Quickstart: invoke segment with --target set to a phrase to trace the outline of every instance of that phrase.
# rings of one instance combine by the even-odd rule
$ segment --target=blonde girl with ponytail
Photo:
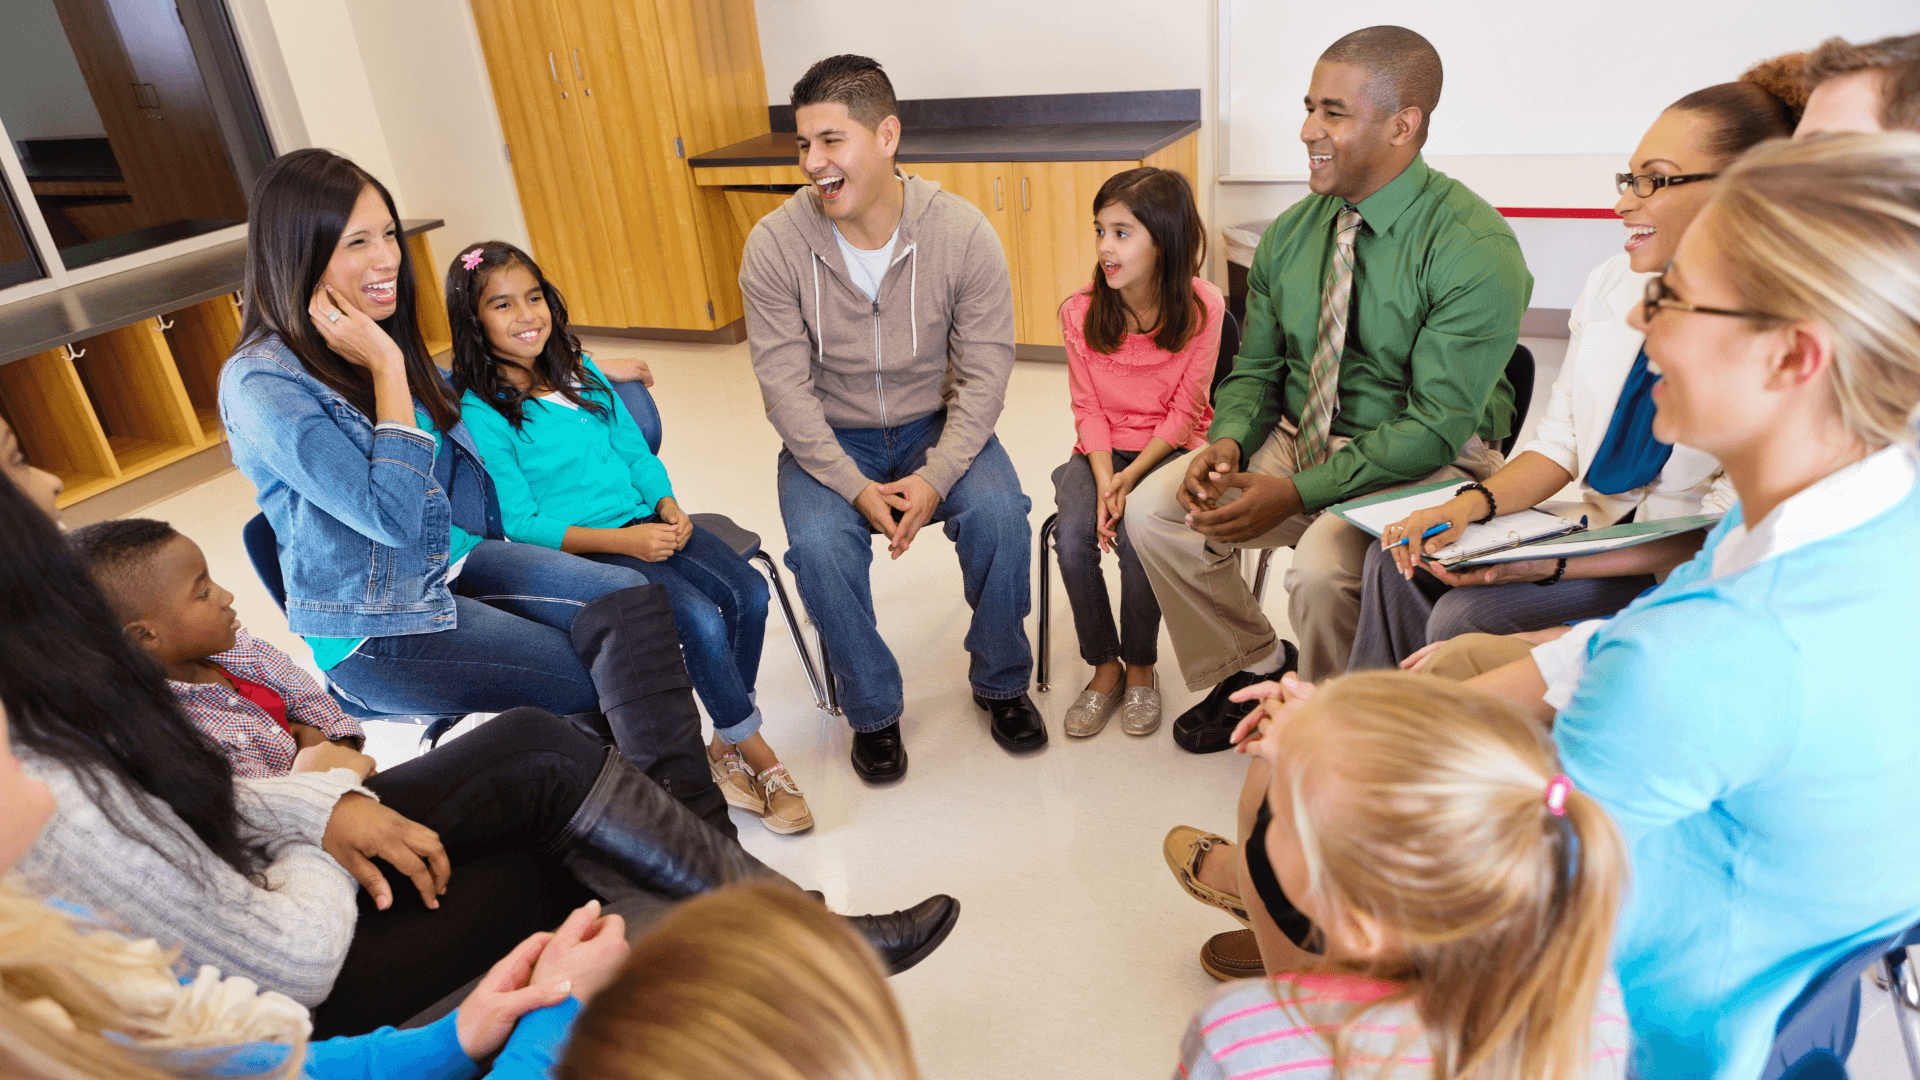
[[[1567,781],[1547,730],[1498,697],[1431,677],[1397,672],[1369,672],[1314,686],[1292,680],[1249,689],[1270,695],[1242,729],[1266,728],[1249,749],[1271,766],[1269,785],[1245,849],[1249,904],[1262,907],[1283,930],[1296,923],[1317,959],[1304,970],[1223,985],[1187,1030],[1179,1076],[1194,1080],[1284,1072],[1289,1079],[1584,1080],[1624,1076],[1629,1036],[1620,994],[1608,971],[1612,927],[1627,873],[1621,838],[1602,807]]]

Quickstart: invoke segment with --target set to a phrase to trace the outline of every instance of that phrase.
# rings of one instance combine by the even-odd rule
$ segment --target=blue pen
[[[1420,536],[1423,541],[1448,530],[1453,527],[1451,523],[1442,522],[1431,527]],[[1407,545],[1412,537],[1408,536],[1389,546],[1388,548]]]

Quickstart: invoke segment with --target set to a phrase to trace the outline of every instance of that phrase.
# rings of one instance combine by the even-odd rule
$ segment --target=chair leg
[[[830,654],[823,634],[816,623],[816,636],[819,650],[826,697],[826,710],[830,715],[843,716],[838,696],[837,685]]]
[[[1045,519],[1038,533],[1038,638],[1035,661],[1036,687],[1039,692],[1049,692],[1050,624],[1050,591],[1051,561],[1049,554],[1049,543],[1056,529],[1059,516],[1057,512]]]
[[[1275,549],[1267,548],[1261,551],[1257,564],[1252,589],[1256,603],[1263,602],[1265,588],[1268,580],[1270,563]]]
[[[1883,960],[1883,976],[1892,996],[1894,1018],[1900,1030],[1909,1065],[1911,1075],[1920,1080],[1920,971],[1916,971],[1912,951],[1903,948],[1890,953]]]
[[[828,700],[810,650],[807,645],[789,596],[774,559],[763,549],[755,554],[754,558],[761,563],[768,576],[795,649],[811,688],[817,709],[828,709]]]

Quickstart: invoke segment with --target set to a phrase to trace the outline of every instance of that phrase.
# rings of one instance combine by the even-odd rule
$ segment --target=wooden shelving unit
[[[217,407],[219,369],[238,339],[241,320],[240,302],[236,294],[212,299],[174,313],[164,320],[164,332],[202,434],[209,443],[223,438]]]

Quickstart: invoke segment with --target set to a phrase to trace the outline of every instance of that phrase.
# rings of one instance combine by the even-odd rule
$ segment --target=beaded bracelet
[[[1491,491],[1484,484],[1477,482],[1470,482],[1457,489],[1455,493],[1456,497],[1464,494],[1469,491],[1476,490],[1483,494],[1489,505],[1489,510],[1485,516],[1477,520],[1470,522],[1470,524],[1483,524],[1492,520],[1497,514],[1497,505]]]
[[[1557,560],[1557,565],[1553,574],[1544,579],[1534,582],[1535,586],[1549,586],[1558,582],[1562,577],[1567,566],[1567,559],[1563,557]]]

